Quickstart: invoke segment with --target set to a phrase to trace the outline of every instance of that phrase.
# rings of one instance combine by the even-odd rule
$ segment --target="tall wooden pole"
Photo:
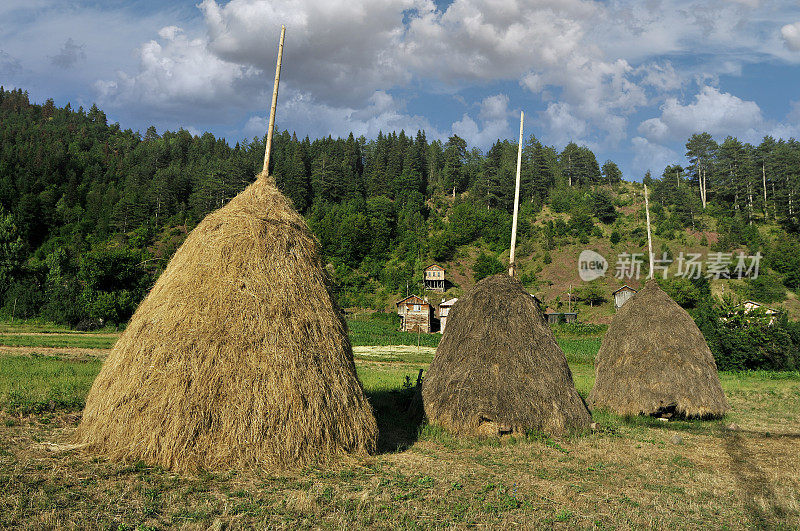
[[[645,183],[644,189],[646,212],[647,232],[648,240],[649,262],[649,279],[654,278],[654,257],[652,247],[652,242],[650,220],[649,207],[647,187]]]
[[[521,161],[523,142],[523,126],[524,112],[521,111],[520,120],[520,127],[518,151],[516,175],[516,181],[514,205],[511,242],[510,251],[510,256],[509,275],[514,278],[515,274],[515,251],[517,227],[519,203],[520,185]]]
[[[282,24],[276,67],[273,92],[270,111],[270,115],[267,136],[262,175],[266,179],[268,175],[269,163],[276,110],[280,75],[285,32],[285,26]]]

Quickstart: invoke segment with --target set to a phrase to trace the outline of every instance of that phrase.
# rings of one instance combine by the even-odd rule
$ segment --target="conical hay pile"
[[[507,432],[524,433],[529,430],[538,430],[552,434],[589,428],[591,417],[582,399],[576,391],[565,356],[549,327],[545,324],[534,299],[518,281],[502,274],[483,279],[452,307],[444,333],[423,384],[423,399],[425,412],[430,422],[462,435],[489,435]]]
[[[721,387],[715,362],[706,341],[691,316],[665,293],[652,279],[636,294],[622,306],[609,327],[596,358],[596,381],[588,399],[594,409],[605,408],[622,415],[675,413],[679,416],[704,418],[722,416],[729,408]]]
[[[345,452],[370,452],[376,448],[377,424],[356,373],[345,321],[331,297],[314,238],[304,222],[270,181],[261,177],[225,206],[209,215],[189,234],[133,317],[104,364],[89,393],[78,433],[79,441],[110,457],[137,459],[180,471],[255,466],[282,468],[321,460]]]

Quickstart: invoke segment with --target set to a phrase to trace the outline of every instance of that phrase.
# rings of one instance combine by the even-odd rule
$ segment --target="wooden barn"
[[[424,269],[424,289],[432,291],[442,293],[445,291],[445,269],[437,264],[433,264]]]
[[[445,329],[448,314],[453,305],[459,299],[453,298],[442,302],[439,306],[439,315],[440,327],[439,332],[443,333]]]
[[[624,285],[612,293],[614,297],[614,301],[615,311],[619,309],[629,299],[638,291],[626,285]]]
[[[401,331],[430,333],[432,328],[433,314],[432,306],[426,298],[422,298],[416,295],[412,295],[396,302],[397,312],[401,317]]]
[[[545,318],[548,324],[568,323],[572,323],[577,322],[577,312],[556,312],[548,309],[545,313]]]

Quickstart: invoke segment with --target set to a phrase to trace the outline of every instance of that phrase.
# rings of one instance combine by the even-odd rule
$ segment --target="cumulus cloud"
[[[453,133],[465,139],[470,145],[485,148],[501,138],[507,138],[510,132],[509,119],[511,112],[508,108],[509,98],[504,93],[487,97],[481,102],[477,122],[468,114],[464,114],[461,119],[452,124],[451,129]]]
[[[800,22],[794,22],[796,23],[784,25],[781,29],[781,35],[787,48],[793,51],[800,51]]]
[[[152,40],[142,45],[138,51],[139,67],[137,73],[118,72],[117,79],[96,81],[95,87],[102,102],[115,106],[140,104],[154,112],[178,112],[190,109],[197,114],[213,112],[228,105],[244,105],[247,101],[247,96],[252,93],[252,86],[259,73],[255,68],[225,61],[208,52],[206,40],[188,38],[180,27],[168,26],[159,31],[160,41]]]
[[[287,90],[277,113],[276,130],[287,127],[284,123],[289,120],[292,128],[319,137],[328,135],[346,137],[351,131],[357,137],[362,135],[368,138],[376,138],[379,132],[401,131],[414,132],[421,129],[426,131],[428,138],[443,138],[442,134],[423,116],[409,114],[404,111],[404,104],[386,92],[377,91],[368,98],[368,103],[364,108],[335,107],[319,102],[310,93]],[[248,120],[244,132],[252,136],[263,136],[266,131],[266,116],[254,116]]]
[[[283,75],[288,85],[314,95],[315,101],[342,107],[363,105],[375,90],[385,90],[410,80],[409,71],[401,64],[398,53],[403,34],[403,16],[405,10],[413,7],[412,0],[383,1],[361,0],[278,0],[271,2],[248,0],[233,0],[221,6],[214,0],[205,0],[199,5],[205,18],[210,50],[226,61],[255,66],[270,72],[275,64],[276,37],[283,22],[287,25]]]
[[[60,68],[65,69],[74,67],[78,62],[86,60],[85,45],[76,43],[70,36],[62,46],[60,52],[54,56],[49,56],[51,64]]]
[[[661,142],[685,138],[692,133],[704,131],[714,135],[739,135],[763,124],[764,120],[760,108],[755,102],[743,100],[729,93],[723,93],[717,88],[705,86],[695,97],[693,102],[683,106],[676,97],[667,98],[661,108],[662,116],[644,121],[638,126],[638,132],[652,141]]]
[[[541,115],[542,120],[549,133],[549,137],[557,144],[564,145],[571,141],[575,141],[581,143],[586,143],[585,138],[589,131],[588,123],[584,120],[575,116],[572,108],[569,104],[563,103],[551,103]]]
[[[634,137],[631,141],[631,146],[634,156],[631,164],[635,175],[630,176],[637,180],[643,177],[646,171],[658,172],[666,166],[680,159],[680,155],[673,150],[665,146],[650,142],[648,139],[641,137]]]
[[[674,67],[670,60],[663,63],[648,63],[637,68],[635,72],[642,77],[641,84],[652,87],[663,92],[667,92],[681,89],[686,81]]]

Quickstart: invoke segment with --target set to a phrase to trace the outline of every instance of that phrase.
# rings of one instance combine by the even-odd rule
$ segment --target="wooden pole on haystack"
[[[648,240],[649,262],[649,273],[648,278],[650,279],[654,278],[654,257],[652,247],[652,241],[650,221],[649,207],[647,187],[645,183],[644,188],[646,214],[647,232]]]
[[[270,115],[268,127],[267,136],[262,175],[266,178],[268,171],[271,147],[272,139],[273,135],[278,93],[280,75],[285,32],[285,26],[282,25],[281,30],[276,67],[273,92],[270,110]]]
[[[515,262],[515,251],[517,228],[520,187],[521,159],[522,154],[523,132],[523,126],[524,112],[521,111],[520,120],[520,128],[518,150],[515,193],[511,241],[510,251],[509,274],[513,278],[515,275],[515,271],[516,267]]]

